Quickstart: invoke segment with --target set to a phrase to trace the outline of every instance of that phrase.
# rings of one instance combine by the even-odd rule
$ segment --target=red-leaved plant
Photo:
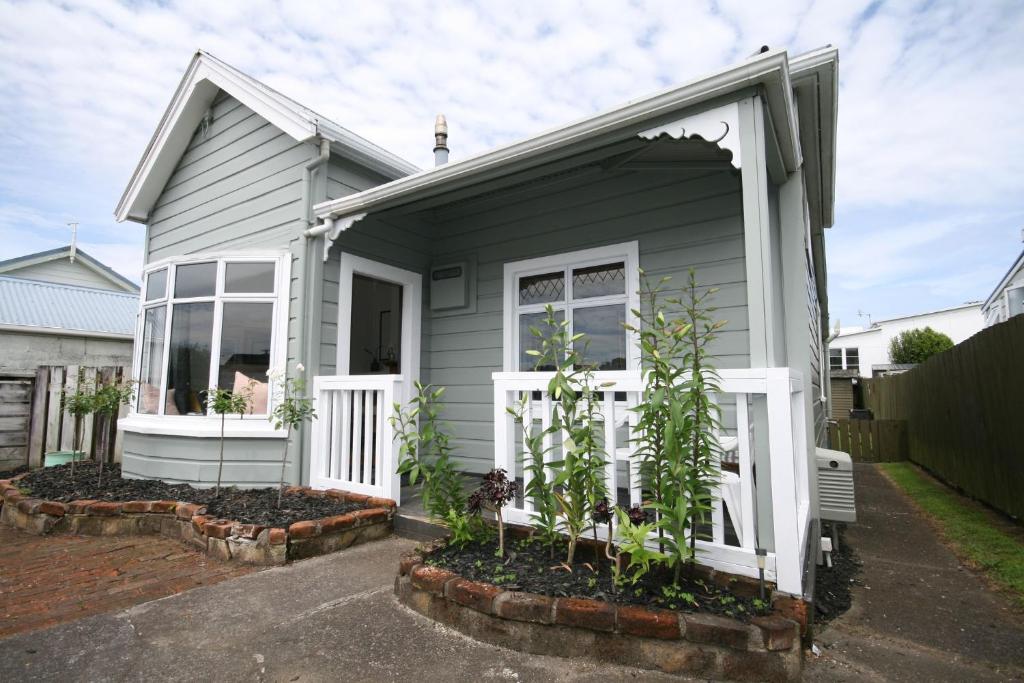
[[[516,482],[508,479],[506,470],[500,469],[493,469],[484,476],[481,486],[469,496],[467,507],[468,511],[475,514],[486,508],[495,512],[498,529],[499,556],[504,557],[504,529],[502,513],[503,507],[514,500],[518,487]]]

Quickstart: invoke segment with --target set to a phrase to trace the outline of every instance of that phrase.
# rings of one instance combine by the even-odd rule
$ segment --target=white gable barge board
[[[178,163],[182,153],[220,90],[224,90],[298,143],[320,137],[329,140],[339,154],[367,166],[389,178],[396,178],[419,170],[415,166],[326,119],[203,51],[197,51],[192,60],[129,182],[115,210],[115,216],[119,222],[125,219],[144,223]]]
[[[139,287],[134,283],[79,248],[76,248],[75,261],[71,262],[71,246],[67,246],[22,256],[0,262],[0,274],[19,278],[132,293],[138,293]]]
[[[548,156],[557,156],[581,141],[619,131],[623,136],[634,136],[659,119],[675,112],[699,111],[700,105],[750,87],[761,87],[772,113],[772,120],[778,128],[775,132],[786,169],[792,171],[801,164],[802,159],[798,141],[789,74],[789,63],[786,51],[770,51],[736,66],[679,87],[675,87],[507,146],[415,174],[352,196],[318,205],[315,210],[320,218],[338,218],[411,201],[415,197],[426,197],[477,182],[493,174],[513,172],[516,168],[536,165]]]

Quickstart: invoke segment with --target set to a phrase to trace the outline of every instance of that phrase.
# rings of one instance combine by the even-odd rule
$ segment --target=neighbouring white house
[[[846,374],[855,373],[866,378],[894,369],[889,356],[890,341],[902,332],[913,329],[929,327],[950,337],[954,344],[958,344],[980,331],[984,327],[980,303],[974,302],[929,312],[875,321],[867,328],[844,328],[829,342],[829,368],[835,374]]]
[[[1024,313],[1024,252],[1023,250],[1012,266],[983,304],[982,309],[985,328],[1005,321],[1014,316]]]
[[[766,576],[785,592],[803,595],[820,536],[815,448],[825,443],[827,295],[823,234],[833,223],[839,54],[827,47],[792,59],[785,50],[765,50],[737,65],[480,154],[448,160],[448,129],[440,119],[434,129],[435,167],[422,170],[202,51],[194,56],[116,209],[116,219],[145,225],[144,285],[135,346],[139,401],[118,427],[124,430],[123,474],[210,486],[217,478],[219,421],[206,408],[208,387],[261,386],[255,414],[227,422],[224,480],[248,487],[277,483],[285,435],[266,420],[278,394],[270,367],[309,379],[319,418],[293,435],[285,470],[289,481],[401,499],[390,405],[408,400],[414,380],[446,387],[443,416],[451,428],[455,462],[468,474],[503,467],[521,482],[525,475],[509,405],[526,398],[535,427],[551,419],[546,373],[533,368],[531,325],[538,325],[548,304],[591,341],[586,353],[606,387],[602,405],[608,486],[621,506],[640,502],[644,488],[627,434],[642,390],[637,336],[621,324],[633,320],[642,270],[655,279],[669,275],[677,292],[693,268],[702,287],[715,287],[716,316],[726,321],[711,350],[721,375],[722,444],[735,471],[722,471],[723,493],[708,539],[697,540],[701,563],[756,578],[759,548],[767,551]],[[530,508],[514,507],[506,519],[528,521]]]

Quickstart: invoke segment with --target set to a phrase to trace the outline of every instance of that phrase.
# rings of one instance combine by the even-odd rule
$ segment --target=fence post
[[[28,444],[27,463],[30,468],[37,468],[42,466],[45,448],[47,419],[47,404],[49,381],[49,367],[40,365],[37,369],[34,384],[30,412],[30,431]]]

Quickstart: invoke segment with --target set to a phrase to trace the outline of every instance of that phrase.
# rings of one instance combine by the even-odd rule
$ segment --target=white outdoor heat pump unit
[[[820,510],[821,520],[850,523],[856,522],[852,459],[849,454],[835,450],[816,448]]]
[[[467,264],[463,262],[434,267],[430,271],[430,310],[439,311],[464,308],[468,305],[468,269]]]

